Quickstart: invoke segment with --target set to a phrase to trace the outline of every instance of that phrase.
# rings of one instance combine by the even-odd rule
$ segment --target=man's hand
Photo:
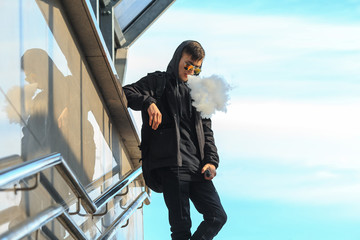
[[[162,121],[162,115],[155,103],[152,103],[147,110],[147,111],[149,115],[149,125],[153,128],[151,129],[156,130],[161,123]]]
[[[216,169],[214,165],[213,164],[209,164],[209,163],[205,165],[202,169],[201,173],[204,174],[207,169],[209,170],[211,175],[209,176],[211,177],[208,177],[204,175],[204,178],[207,180],[212,180],[216,175]]]

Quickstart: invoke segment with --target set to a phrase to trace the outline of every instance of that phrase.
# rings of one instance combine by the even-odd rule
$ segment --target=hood
[[[193,42],[195,42],[192,40],[189,40],[182,42],[176,49],[172,58],[168,65],[167,70],[166,72],[171,75],[171,76],[177,80],[179,79],[179,75],[178,71],[179,67],[179,62],[182,56],[182,53],[184,48],[188,43]]]
[[[183,42],[176,49],[172,58],[168,65],[166,73],[167,72],[174,80],[175,89],[175,93],[177,104],[177,111],[181,117],[183,113],[182,108],[183,110],[185,104],[189,106],[185,108],[189,110],[188,116],[191,116],[192,112],[192,108],[191,97],[188,98],[188,103],[180,101],[179,84],[184,84],[184,82],[183,81],[179,79],[179,62],[182,56],[182,53],[184,48],[188,43],[193,42],[197,42],[192,40],[188,40]]]

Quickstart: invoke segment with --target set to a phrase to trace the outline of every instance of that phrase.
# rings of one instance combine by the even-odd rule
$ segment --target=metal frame
[[[175,0],[154,0],[136,17],[129,24],[125,29],[122,29],[114,15],[114,7],[122,0],[90,0],[95,15],[99,23],[100,28],[107,48],[113,61],[115,62],[116,56],[116,49],[121,48],[127,48],[133,44],[140,36],[169,6],[175,2]]]
[[[83,231],[79,228],[66,211],[61,205],[56,205],[48,208],[41,212],[35,216],[18,225],[10,230],[0,235],[0,239],[15,240],[23,238],[41,228],[46,224],[50,222],[55,219],[57,219],[67,231],[71,234],[74,239],[85,240],[87,239]],[[142,206],[144,201],[148,198],[147,192],[142,192],[122,214],[117,218],[113,222],[103,233],[103,234],[99,236],[98,240],[109,239],[113,237],[117,229],[127,227],[129,223],[129,219],[136,210],[140,209],[139,205]],[[125,226],[121,224],[125,222]]]
[[[78,198],[81,199],[81,203],[87,213],[94,214],[111,200],[140,175],[142,172],[141,166],[128,174],[121,180],[108,189],[93,201],[89,196],[85,189],[76,177],[66,162],[58,152],[44,157],[32,160],[4,169],[0,171],[0,187],[5,186],[11,183],[36,174],[44,170],[55,166],[63,178],[67,183]]]
[[[159,18],[161,14],[165,12],[167,8],[171,6],[175,1],[176,0],[156,0],[152,3],[125,29],[124,33],[123,33],[126,40],[126,42],[120,47],[129,47],[140,37],[142,33],[144,33],[149,26],[155,22],[157,18]]]
[[[128,220],[130,217],[138,208],[148,197],[147,191],[146,193],[145,191],[139,194],[139,195],[131,204],[119,217],[115,219],[111,225],[106,229],[98,239],[98,240],[102,240],[111,239],[114,235],[115,234],[117,229],[122,227],[122,225],[121,224]]]
[[[21,185],[20,183],[15,183],[13,187],[14,188],[0,188],[0,191],[14,191],[15,194],[17,194],[17,191],[30,191],[37,188],[40,176],[38,175],[40,174],[36,174],[34,178],[35,178],[35,184],[34,182],[33,186],[27,187],[21,187]],[[16,187],[18,184],[20,187]]]
[[[126,175],[124,179],[120,181],[112,187],[108,189],[98,197],[94,200],[94,202],[97,208],[100,209],[114,197],[117,195],[126,187],[132,182],[139,176],[140,176],[142,172],[142,168],[138,167],[137,169]]]
[[[85,210],[88,210],[92,216],[99,216],[104,215],[104,213],[95,214],[95,212],[105,206],[105,214],[107,213],[107,204],[110,200],[119,195],[119,193],[138,177],[142,172],[141,166],[138,168],[126,175],[123,180],[119,181],[115,185],[108,189],[93,201],[89,196],[83,187],[59,153],[55,153],[44,157],[24,162],[23,163],[0,170],[0,187],[8,185],[15,181],[34,175],[44,170],[55,166],[61,175],[70,186],[79,199],[78,205],[80,200]],[[58,219],[59,221],[75,239],[87,239],[83,232],[74,222],[70,216],[72,214],[78,214],[84,217],[84,214],[80,214],[80,207],[79,205],[76,213],[68,213],[62,205],[56,205],[48,208],[31,218],[20,224],[14,228],[0,235],[0,239],[20,239],[32,233],[54,219]],[[137,198],[110,226],[99,239],[107,239],[114,234],[114,230],[118,228],[121,223],[127,220],[139,207],[149,197],[145,190]]]
[[[0,235],[0,239],[15,240],[23,238],[42,227],[46,224],[50,222],[55,219],[58,219],[65,229],[76,239],[85,240],[87,239],[83,232],[73,221],[62,206],[56,205],[48,208],[33,217],[28,219],[24,222],[20,224],[8,231]]]
[[[78,198],[81,198],[82,205],[87,212],[94,213],[96,212],[97,208],[91,199],[82,185],[78,180],[75,175],[62,157],[59,153],[55,153],[44,157],[32,160],[4,169],[0,171],[0,187],[7,185],[11,183],[19,180],[36,174],[44,170],[52,167],[56,167],[56,168],[67,183]]]

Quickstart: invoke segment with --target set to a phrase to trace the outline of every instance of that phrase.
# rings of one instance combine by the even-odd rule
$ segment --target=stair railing
[[[81,200],[81,204],[88,213],[93,214],[108,203],[112,199],[116,196],[142,173],[141,167],[139,167],[126,175],[126,176],[104,192],[94,200],[91,199],[82,185],[78,180],[66,162],[58,152],[44,157],[28,161],[0,170],[0,188],[9,184],[39,173],[44,170],[55,166],[56,168],[75,194]],[[19,239],[30,234],[56,218],[74,238],[83,240],[87,239],[84,233],[73,221],[66,209],[60,205],[55,205],[46,209],[35,216],[28,219],[14,228],[0,235],[0,239]],[[130,205],[105,231],[98,239],[108,239],[114,235],[116,230],[123,222],[127,221],[139,206],[146,200],[150,200],[148,193],[144,190]]]
[[[115,219],[111,225],[106,229],[98,239],[99,240],[103,240],[112,239],[112,238],[116,232],[117,229],[121,227],[121,224],[128,220],[131,216],[139,207],[146,199],[150,199],[146,191],[142,192],[138,196],[130,205],[119,217]]]
[[[23,222],[10,230],[0,235],[0,239],[7,240],[15,240],[23,238],[35,231],[39,229],[46,224],[57,218],[67,231],[71,234],[74,239],[85,240],[87,239],[83,232],[73,221],[61,205],[54,205],[56,206],[51,206],[43,211],[32,217]]]
[[[56,168],[67,183],[78,198],[81,199],[81,203],[87,213],[93,214],[101,208],[117,195],[143,172],[140,166],[132,172],[126,175],[124,179],[120,180],[94,200],[92,200],[81,183],[78,180],[66,162],[58,152],[44,157],[24,162],[23,163],[0,170],[0,188],[11,183],[36,174],[44,170],[55,166]]]

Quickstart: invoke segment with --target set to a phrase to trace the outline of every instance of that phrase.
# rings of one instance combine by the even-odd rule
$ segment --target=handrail
[[[145,191],[139,194],[139,195],[123,213],[113,221],[113,223],[99,236],[98,240],[102,240],[111,239],[114,235],[115,234],[117,229],[121,226],[120,224],[128,220],[130,217],[136,210],[144,200],[148,198],[148,194]]]
[[[55,219],[58,219],[64,228],[71,234],[74,239],[87,240],[87,238],[82,230],[80,229],[61,205],[55,205],[51,206],[33,217],[28,219],[15,227],[4,233],[0,235],[0,239],[5,240],[15,240],[23,238]],[[149,196],[145,191],[140,194],[122,214],[114,220],[112,224],[107,228],[103,234],[99,236],[98,240],[109,239],[113,237],[117,229],[121,226],[120,224],[128,220],[133,213],[138,209],[139,205],[143,203]]]
[[[44,157],[28,161],[0,170],[0,187],[7,185],[11,183],[33,175],[51,167],[55,166],[61,175],[73,191],[77,197],[81,198],[81,203],[86,211],[93,214],[101,208],[117,195],[140,175],[142,172],[141,166],[129,173],[121,180],[108,189],[93,201],[89,196],[83,186],[78,180],[66,162],[58,152]],[[57,217],[60,222],[74,238],[83,240],[87,239],[83,232],[73,221],[62,205],[52,206],[7,232],[0,235],[0,239],[19,239],[31,233]],[[108,239],[113,235],[119,224],[125,221],[129,218],[142,202],[150,198],[145,190],[133,202],[111,225],[98,239]]]
[[[1,187],[8,184],[30,176],[35,174],[41,171],[61,163],[61,159],[60,154],[56,154],[54,155],[47,156],[45,157],[40,159],[36,159],[24,162],[18,165],[12,166],[4,169],[0,171],[0,187]]]
[[[77,197],[81,198],[83,206],[87,212],[94,213],[98,210],[97,209],[94,203],[91,199],[82,185],[77,179],[75,175],[62,157],[58,152],[54,154],[48,155],[42,158],[27,161],[17,165],[4,169],[0,171],[0,187],[1,187],[15,181],[28,177],[51,167],[55,166],[65,180],[73,191]]]
[[[75,239],[86,240],[86,237],[82,231],[73,221],[66,212],[64,208],[60,205],[54,205],[56,206],[51,206],[33,217],[18,225],[12,229],[0,235],[0,239],[9,240],[15,240],[20,239],[30,234],[56,218],[59,218],[60,223],[62,224]]]
[[[94,200],[94,202],[97,208],[99,209],[105,205],[108,202],[116,195],[120,192],[127,186],[137,178],[142,172],[142,171],[141,167],[138,167],[137,169],[129,173],[124,179],[120,181],[112,187],[107,190]]]
[[[78,198],[81,198],[81,202],[85,210],[89,213],[94,213],[98,210],[97,209],[94,203],[88,194],[83,186],[79,181],[68,165],[65,160],[61,157],[62,161],[62,164],[57,165],[56,168],[60,174],[64,179]]]
[[[78,180],[66,162],[59,153],[55,153],[44,157],[28,161],[5,169],[0,171],[0,187],[1,187],[15,181],[28,177],[48,168],[55,166],[61,175],[70,187],[77,197],[81,199],[81,203],[83,206],[86,212],[93,214],[107,203],[127,186],[137,177],[143,172],[140,166],[137,169],[130,173],[123,179],[119,181],[112,187],[107,190],[98,197],[93,201],[89,196],[82,184]]]
[[[86,240],[87,238],[84,233],[77,225],[72,219],[68,213],[64,210],[64,211],[58,218],[59,222],[63,225],[72,236],[75,239]]]

